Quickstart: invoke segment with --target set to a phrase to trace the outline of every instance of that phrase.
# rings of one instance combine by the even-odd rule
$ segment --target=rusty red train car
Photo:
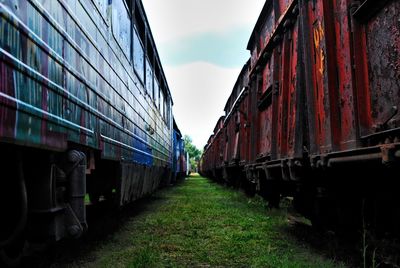
[[[223,160],[225,137],[223,126],[225,117],[223,116],[219,118],[219,119],[214,129],[213,133],[210,137],[207,144],[204,149],[203,157],[200,162],[200,173],[204,174],[204,175],[215,179],[222,178],[222,170],[224,161]]]
[[[265,4],[249,40],[248,46],[251,56],[246,68],[247,83],[247,99],[232,108],[247,118],[239,128],[243,130],[243,134],[239,134],[240,144],[238,151],[226,149],[231,155],[226,159],[235,159],[239,164],[241,185],[245,185],[252,192],[256,192],[265,197],[272,206],[278,206],[281,196],[292,196],[297,209],[319,226],[341,228],[357,227],[364,220],[375,230],[400,232],[400,207],[396,203],[396,179],[400,166],[400,116],[398,112],[400,97],[400,1],[393,0],[377,1],[331,0],[268,0]],[[230,131],[229,123],[224,125],[227,142],[236,140],[236,133]],[[229,176],[230,172],[225,172],[228,181],[236,184],[237,178]],[[232,112],[225,109],[228,121]],[[230,170],[230,162],[226,162],[224,168]],[[201,161],[208,161],[206,153]],[[206,148],[215,146],[211,141]]]
[[[243,160],[248,158],[247,148],[249,147],[248,140],[245,135],[249,135],[248,128],[248,110],[247,108],[249,100],[248,93],[248,79],[249,63],[246,63],[242,69],[234,86],[231,94],[228,99],[224,109],[225,113],[224,127],[225,139],[224,147],[225,147],[223,159],[224,159],[223,176],[224,180],[227,181],[231,180],[232,184],[239,185],[240,183],[241,170],[245,164]]]

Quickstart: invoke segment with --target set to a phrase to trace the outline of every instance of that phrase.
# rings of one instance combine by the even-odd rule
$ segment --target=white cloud
[[[176,67],[164,67],[173,99],[175,104],[173,110],[178,126],[183,134],[187,134],[191,136],[195,145],[199,148],[203,148],[212,132],[218,120],[219,116],[223,115],[223,109],[239,73],[241,68],[224,68],[204,62],[196,62]]]
[[[199,148],[203,147],[212,133],[219,116],[223,115],[223,109],[233,87],[241,68],[243,56],[234,57],[237,61],[236,66],[240,66],[240,68],[225,68],[205,62],[213,62],[205,56],[197,62],[173,67],[168,65],[166,61],[168,57],[160,52],[167,53],[168,44],[191,41],[190,37],[198,37],[205,33],[227,34],[234,29],[248,29],[248,36],[244,35],[243,40],[234,40],[243,44],[243,52],[248,53],[245,46],[266,0],[142,0],[156,44],[159,49],[162,64],[167,78],[174,102],[174,114],[181,132],[191,136],[195,145]],[[228,43],[223,46],[231,46],[234,44]]]
[[[257,20],[265,0],[172,0],[142,0],[157,44],[182,38],[199,33],[206,32],[223,32],[231,28],[245,25],[254,26]]]

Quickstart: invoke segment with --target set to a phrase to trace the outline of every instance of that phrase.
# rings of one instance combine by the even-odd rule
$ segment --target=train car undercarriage
[[[59,241],[63,239],[76,239],[82,236],[88,228],[86,217],[86,205],[90,204],[94,205],[101,201],[111,202],[112,206],[118,208],[155,191],[162,183],[161,179],[167,179],[172,174],[167,167],[151,168],[144,165],[99,159],[88,151],[77,147],[66,152],[52,152],[39,149],[32,149],[7,145],[1,145],[0,164],[2,168],[2,174],[0,182],[0,210],[2,214],[0,233],[0,262],[9,266],[14,266],[18,265],[30,244],[47,244]]]

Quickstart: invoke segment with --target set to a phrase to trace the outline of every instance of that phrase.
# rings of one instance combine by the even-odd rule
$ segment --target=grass
[[[155,194],[154,199],[146,208],[144,212],[127,220],[119,231],[111,235],[105,242],[100,244],[85,260],[79,260],[71,266],[90,267],[336,267],[343,266],[321,255],[296,239],[283,229],[290,227],[287,212],[283,210],[267,210],[263,201],[258,198],[248,198],[243,193],[223,187],[199,176],[192,176],[179,186],[162,190]]]

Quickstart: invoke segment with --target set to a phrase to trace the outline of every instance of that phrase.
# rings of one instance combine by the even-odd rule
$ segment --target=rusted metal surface
[[[215,138],[217,146],[215,147],[214,154],[215,163],[216,168],[221,169],[224,165],[224,156],[226,153],[227,148],[226,145],[226,128],[224,127],[224,123],[223,123],[225,119],[224,117],[221,117],[218,123],[219,128],[217,132],[215,134]]]
[[[340,68],[336,68],[335,74],[341,79],[336,79],[336,85],[339,96],[337,99],[340,118],[338,115],[340,122],[339,132],[340,138],[340,143],[337,144],[338,150],[346,150],[355,148],[357,139],[357,119],[355,105],[355,98],[353,88],[354,79],[352,76],[352,55],[350,41],[351,43],[351,31],[348,14],[348,1],[339,0],[333,2],[332,7],[334,9],[333,16],[333,23],[335,31],[335,44],[337,48],[334,54],[334,60]]]
[[[249,152],[248,163],[281,159],[299,159],[307,155],[311,157],[359,148],[366,145],[375,145],[386,141],[388,131],[397,129],[398,107],[397,91],[399,90],[398,76],[399,68],[399,25],[398,21],[399,1],[387,1],[377,4],[365,0],[361,3],[349,0],[321,1],[295,1],[275,0],[266,2],[252,34],[248,46],[251,56],[249,63],[249,93],[247,115],[250,127],[248,149],[240,149]],[[228,162],[237,157],[236,136],[233,125],[234,110],[232,106],[237,95],[237,91],[233,90],[225,108],[227,115],[224,133],[227,148],[223,149],[224,160]],[[379,137],[370,137],[381,133]]]
[[[241,103],[240,112],[246,115],[246,124],[250,128],[239,132],[240,148],[239,163],[245,163],[241,170],[244,183],[250,192],[258,192],[274,204],[268,195],[272,192],[295,196],[308,216],[313,214],[312,207],[323,191],[338,194],[346,188],[360,191],[358,197],[371,198],[371,193],[375,193],[374,183],[382,186],[380,190],[383,195],[391,191],[390,186],[394,182],[400,162],[398,150],[400,143],[400,2],[396,0],[373,1],[335,0],[271,0],[266,2],[252,33],[247,48],[250,52],[248,79],[248,94]],[[227,160],[236,155],[236,151],[228,148],[237,136],[231,127],[227,117],[224,131],[227,147],[220,149]],[[369,182],[360,188],[361,182],[355,178],[360,174]],[[381,176],[387,178],[387,185],[380,185],[377,179]],[[227,105],[232,105],[235,93],[233,91]],[[209,150],[217,145],[211,141],[207,146]],[[210,160],[205,153],[203,161]]]
[[[370,124],[368,132],[371,134],[380,131],[399,127],[399,115],[397,112],[397,108],[400,102],[400,24],[399,20],[400,12],[400,3],[397,1],[391,1],[387,6],[383,7],[374,15],[363,23],[364,29],[366,51],[364,56],[367,60],[368,73],[367,75],[368,79],[370,102]]]
[[[209,176],[215,176],[216,170],[220,170],[224,165],[224,158],[223,158],[225,150],[225,142],[226,144],[225,135],[225,131],[224,124],[225,118],[223,115],[218,121],[214,129],[214,134],[211,135],[206,146],[205,146],[201,162],[202,169],[201,172]]]
[[[242,166],[249,162],[250,157],[250,153],[249,149],[251,123],[250,119],[249,110],[250,103],[249,102],[250,98],[249,97],[249,89],[245,87],[245,90],[242,96],[242,100],[239,107],[240,124],[239,133],[240,131],[239,138],[239,164]]]
[[[244,164],[244,162],[247,158],[248,150],[247,152],[248,140],[245,138],[248,134],[247,127],[248,119],[248,97],[247,99],[248,91],[248,78],[249,62],[243,67],[225,107],[225,113],[224,126],[226,135],[225,144],[226,149],[224,153],[224,160],[225,164],[230,166],[235,165]]]
[[[271,108],[273,107],[268,107],[267,109],[262,112],[259,113],[258,120],[258,132],[257,130],[258,135],[259,135],[257,139],[259,142],[257,148],[257,158],[261,158],[270,157],[270,155],[272,144],[272,119],[271,121],[272,116],[272,112]]]
[[[329,107],[329,93],[327,72],[326,63],[326,36],[323,17],[323,1],[309,2],[311,1],[304,1],[305,3],[301,7],[303,11],[303,28],[307,28],[308,31],[304,31],[304,54],[307,58],[306,69],[306,86],[308,90],[308,97],[307,101],[308,105],[312,110],[308,112],[309,124],[309,128],[314,137],[310,140],[310,144],[314,145],[310,153],[325,152],[331,150],[331,129]],[[305,55],[313,55],[314,59],[311,57]]]
[[[284,1],[280,4],[275,0],[274,5],[282,5],[282,14],[279,8],[267,7],[268,13],[264,13],[266,20],[265,24],[261,26],[261,36],[265,30],[269,28],[268,41],[263,48],[261,55],[257,61],[259,65],[253,68],[253,73],[258,72],[258,76],[254,75],[252,84],[253,86],[252,94],[256,94],[257,104],[258,102],[257,118],[255,134],[257,143],[256,156],[258,160],[272,160],[284,157],[294,157],[302,154],[301,151],[302,138],[304,130],[302,124],[297,124],[297,119],[304,111],[303,105],[297,100],[301,98],[302,91],[297,89],[300,85],[300,79],[297,78],[300,67],[299,61],[297,59],[299,53],[298,43],[299,37],[298,33],[299,29],[299,24],[297,20],[298,11],[295,7],[295,3],[291,1]],[[272,28],[269,26],[270,21],[277,16],[278,25]]]
[[[224,149],[225,147],[224,153],[223,160],[225,164],[228,164],[234,161],[237,156],[234,153],[235,148],[236,144],[235,145],[236,134],[235,127],[236,129],[236,124],[234,114],[233,112],[224,123],[224,127],[226,135],[225,136],[226,138],[224,142]]]
[[[276,1],[276,3],[279,7],[279,15],[280,15],[284,14],[287,10],[291,2],[293,2],[293,0],[278,0],[280,1]]]
[[[293,157],[295,154],[295,147],[296,139],[300,138],[304,130],[296,126],[297,117],[299,112],[303,112],[303,110],[298,111],[299,106],[298,95],[301,94],[298,81],[298,70],[299,66],[298,55],[298,21],[291,20],[287,25],[287,31],[284,37],[282,53],[282,71],[281,72],[279,102],[280,112],[278,144],[278,153],[277,158],[282,158]]]

